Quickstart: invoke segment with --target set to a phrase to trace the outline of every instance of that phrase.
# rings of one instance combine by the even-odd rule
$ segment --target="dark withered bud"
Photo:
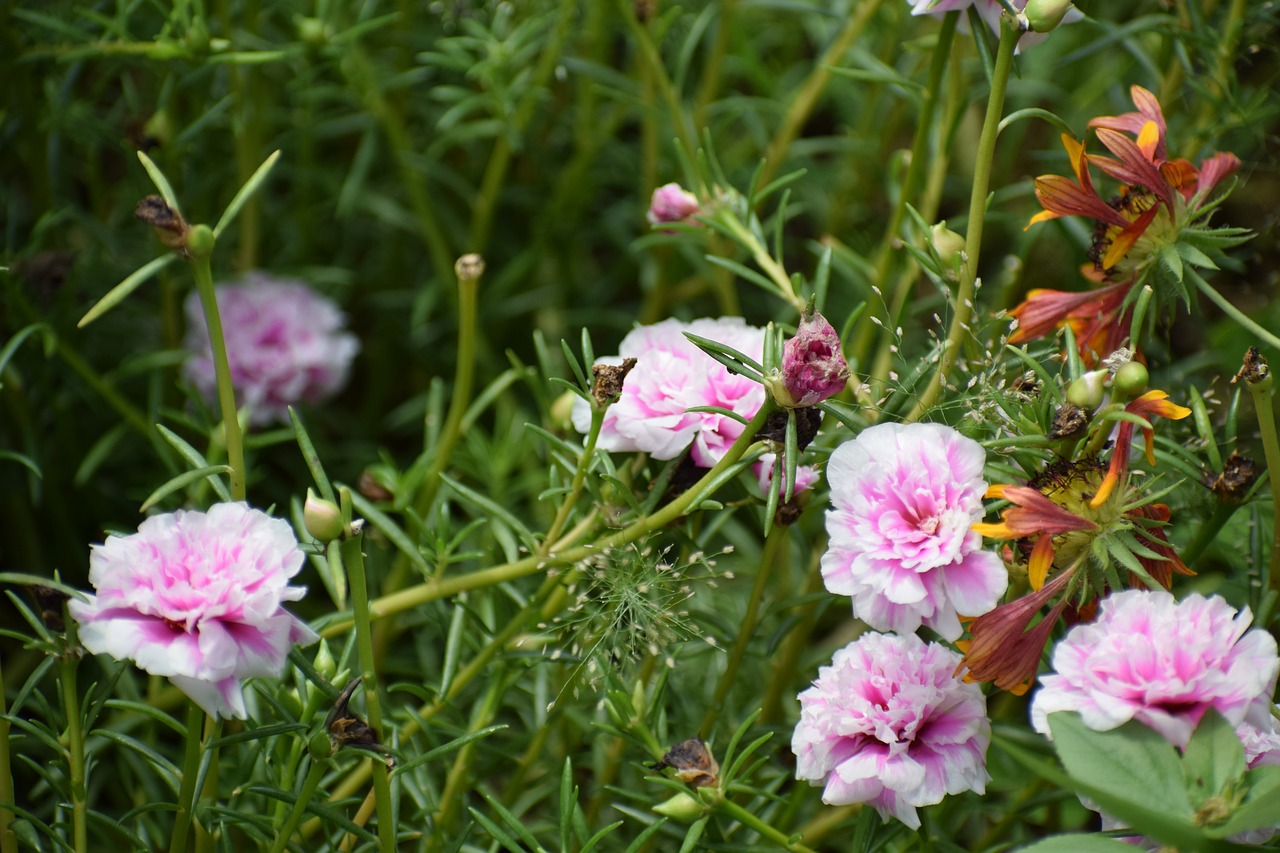
[[[383,756],[388,767],[393,767],[395,762],[386,747],[379,742],[377,732],[363,719],[349,709],[348,704],[355,690],[363,680],[358,677],[351,680],[342,691],[326,718],[325,725],[334,751],[348,746],[374,752]]]
[[[1265,380],[1270,377],[1268,361],[1260,352],[1257,347],[1250,347],[1244,357],[1241,368],[1232,381],[1243,379],[1251,385]]]
[[[474,282],[481,278],[485,270],[485,262],[482,256],[474,253],[462,255],[455,263],[455,274],[460,282]]]
[[[808,447],[815,437],[822,421],[822,410],[810,407],[791,410],[796,418],[797,448],[802,451]],[[754,440],[775,442],[779,444],[785,443],[786,428],[788,416],[788,410],[776,410],[769,415],[760,431],[754,436]]]
[[[791,500],[780,503],[775,513],[774,524],[781,527],[788,527],[794,525],[801,517],[803,509],[799,494],[793,496]]]
[[[604,408],[612,404],[620,396],[626,376],[636,365],[637,359],[632,357],[624,358],[621,365],[597,364],[592,367],[593,380],[591,390],[592,397],[597,408]]]
[[[134,213],[135,217],[153,228],[159,240],[168,248],[185,252],[190,228],[179,212],[173,208],[159,195],[147,195],[136,205]]]
[[[656,16],[658,11],[658,0],[634,0],[634,6],[636,18],[642,22],[647,22]]]
[[[1048,436],[1053,439],[1063,439],[1077,437],[1083,433],[1089,423],[1089,411],[1068,402],[1059,407],[1053,418]]]
[[[359,493],[370,500],[387,502],[394,499],[394,492],[383,483],[372,473],[367,469],[359,475],[357,486]]]
[[[58,590],[42,585],[33,585],[28,588],[35,601],[41,619],[47,628],[54,633],[65,633],[65,625],[63,617],[63,605],[71,597]]]
[[[673,746],[653,767],[654,770],[661,770],[667,767],[673,768],[679,780],[695,788],[719,785],[719,766],[704,742],[698,738],[691,738]]]
[[[1215,478],[1212,473],[1206,474],[1206,484],[1223,503],[1230,505],[1240,505],[1261,473],[1256,462],[1233,451],[1224,462],[1223,469]]]

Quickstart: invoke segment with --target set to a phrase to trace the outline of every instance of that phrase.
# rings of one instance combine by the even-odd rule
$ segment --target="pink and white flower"
[[[318,639],[316,633],[282,607],[282,602],[302,599],[306,588],[287,585],[305,561],[289,524],[241,503],[222,503],[205,512],[179,511],[147,518],[133,535],[109,537],[91,550],[89,579],[96,591],[87,602],[69,601],[69,610],[79,624],[79,639],[90,652],[132,661],[151,674],[168,677],[209,714],[243,719],[247,715],[241,681],[250,677],[280,677],[292,644],[308,644]]]
[[[1056,646],[1052,660],[1053,673],[1041,676],[1041,686],[1032,700],[1031,719],[1036,730],[1049,735],[1047,716],[1058,711],[1078,711],[1087,727],[1104,732],[1135,719],[1155,730],[1180,749],[1185,747],[1204,714],[1212,707],[1234,726],[1249,726],[1256,735],[1251,762],[1274,749],[1275,726],[1270,713],[1280,665],[1275,638],[1261,628],[1250,629],[1252,615],[1248,608],[1237,611],[1221,598],[1192,594],[1179,603],[1166,591],[1130,590],[1116,593],[1102,601],[1096,621],[1074,627]]]
[[[797,778],[824,787],[823,802],[836,805],[864,802],[875,808],[886,821],[892,815],[914,830],[921,825],[916,808],[938,803],[946,796],[970,790],[982,794],[989,777],[984,762],[991,734],[984,695],[977,684],[967,684],[953,675],[960,657],[940,644],[925,642],[913,634],[899,636],[868,633],[836,653],[830,666],[822,667],[813,686],[799,695],[801,714],[793,735],[792,748],[797,757]]]
[[[701,209],[698,198],[681,187],[678,183],[672,182],[655,189],[652,194],[650,206],[646,215],[648,222],[653,225],[682,222],[697,213]]]
[[[831,544],[821,560],[821,573],[830,592],[851,596],[854,615],[876,629],[910,634],[924,624],[949,641],[961,635],[959,616],[977,617],[994,608],[1007,588],[1008,575],[997,554],[981,550],[982,537],[970,528],[983,517],[982,498],[988,484],[981,478],[986,455],[981,445],[945,425],[916,423],[875,425],[834,450],[827,468],[832,504],[825,521]]]
[[[333,395],[345,384],[351,363],[360,346],[354,335],[344,331],[345,317],[334,303],[300,281],[280,279],[261,273],[249,273],[240,285],[217,285],[216,293],[237,405],[249,408],[249,422],[259,426],[275,422],[288,422],[287,407],[302,402],[317,403]],[[198,294],[192,292],[185,303],[189,331],[184,345],[192,355],[184,365],[184,376],[211,406],[217,399],[215,371],[208,332]]]

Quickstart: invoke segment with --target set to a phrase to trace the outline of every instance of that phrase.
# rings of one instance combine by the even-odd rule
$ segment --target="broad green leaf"
[[[1018,849],[1018,853],[1132,853],[1139,848],[1121,840],[1098,835],[1071,834],[1052,837]]]
[[[1243,802],[1230,819],[1218,829],[1225,835],[1231,835],[1248,830],[1276,826],[1280,821],[1280,766],[1259,766],[1245,775],[1245,782],[1248,787],[1248,791]]]
[[[1200,807],[1211,797],[1223,794],[1229,786],[1239,781],[1246,771],[1243,746],[1232,725],[1215,710],[1210,709],[1201,720],[1191,738],[1182,758],[1186,789],[1193,806]]]

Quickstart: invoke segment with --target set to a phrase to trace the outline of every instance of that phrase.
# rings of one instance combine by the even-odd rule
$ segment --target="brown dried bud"
[[[1230,505],[1242,504],[1247,494],[1260,475],[1257,462],[1234,451],[1224,462],[1223,469],[1215,478],[1211,473],[1206,475],[1206,484],[1223,503]]]
[[[597,407],[602,408],[609,406],[620,396],[626,376],[636,365],[637,359],[632,357],[624,358],[621,365],[597,364],[592,367],[593,380],[591,393]]]
[[[674,769],[679,780],[695,788],[719,785],[719,766],[704,742],[698,738],[691,738],[673,746],[653,767],[654,771],[669,767]]]
[[[471,253],[462,256],[455,262],[455,274],[460,282],[473,282],[481,278],[485,270],[485,262],[480,254]]]
[[[181,251],[185,250],[189,231],[189,226],[178,211],[173,208],[159,195],[147,195],[136,205],[134,213],[135,217],[153,228],[157,236],[166,247]]]
[[[393,500],[395,496],[392,490],[383,485],[368,469],[360,474],[357,484],[357,489],[362,496],[374,501],[388,502]]]
[[[1269,378],[1269,367],[1267,359],[1260,352],[1257,347],[1250,347],[1244,356],[1241,369],[1233,379],[1233,384],[1236,380],[1243,379],[1251,385]]]
[[[41,585],[31,585],[29,590],[36,603],[41,620],[50,631],[62,634],[65,630],[65,625],[63,617],[63,605],[71,596],[56,589]]]
[[[1085,430],[1089,421],[1089,412],[1085,409],[1081,408],[1070,403],[1064,403],[1056,412],[1052,420],[1049,437],[1053,439],[1061,439],[1077,437]]]
[[[821,424],[823,412],[811,406],[792,410],[796,418],[797,440],[797,448],[802,451],[812,442]],[[789,410],[777,410],[768,415],[764,424],[760,431],[756,433],[753,440],[771,441],[780,444],[785,443],[785,433]]]
[[[794,525],[800,518],[803,512],[803,505],[800,500],[800,495],[796,494],[791,500],[779,503],[774,518],[774,524],[780,527],[788,527]]]
[[[393,767],[395,762],[385,746],[379,742],[377,732],[363,719],[349,710],[348,703],[357,686],[361,685],[362,679],[358,677],[349,682],[340,694],[333,707],[326,718],[325,727],[334,751],[349,746],[382,754],[388,767]]]

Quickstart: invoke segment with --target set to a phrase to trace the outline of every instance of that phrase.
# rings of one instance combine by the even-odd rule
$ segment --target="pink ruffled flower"
[[[1260,628],[1249,630],[1252,616],[1248,608],[1237,611],[1221,598],[1194,594],[1179,603],[1167,591],[1129,590],[1113,594],[1102,601],[1096,621],[1076,626],[1058,644],[1052,657],[1053,673],[1041,677],[1041,686],[1032,700],[1031,717],[1036,731],[1049,735],[1047,716],[1058,711],[1077,711],[1087,727],[1104,732],[1134,719],[1155,730],[1180,749],[1185,747],[1207,709],[1215,708],[1230,724],[1251,726],[1259,738],[1252,762],[1275,747],[1267,746],[1276,731],[1270,713],[1280,665],[1275,638]]]
[[[822,667],[813,686],[799,695],[801,715],[793,735],[792,748],[797,757],[797,778],[824,787],[823,802],[836,805],[864,802],[875,808],[886,821],[892,815],[914,830],[921,825],[916,809],[968,790],[982,794],[989,777],[984,762],[991,735],[985,698],[977,684],[967,684],[953,676],[960,657],[940,644],[925,642],[913,634],[899,636],[868,633],[835,653],[831,666]]]
[[[941,18],[946,12],[957,11],[961,12],[957,28],[962,33],[970,33],[966,11],[973,6],[995,34],[999,35],[1001,26],[1000,19],[1003,10],[998,0],[907,0],[912,6],[912,15],[928,14]],[[1018,42],[1018,50],[1037,44],[1047,38],[1047,33],[1026,32]],[[1062,25],[1083,20],[1084,16],[1078,9],[1070,8],[1061,20]],[[1012,0],[1011,5],[1020,12],[1026,8],[1028,0]]]
[[[652,191],[651,203],[645,218],[653,225],[681,222],[696,214],[701,207],[697,197],[683,189],[678,183],[671,182]]]
[[[302,282],[275,278],[261,273],[250,273],[240,285],[218,285],[216,294],[238,406],[248,406],[250,423],[260,426],[274,422],[288,422],[287,407],[302,402],[315,403],[330,397],[344,385],[352,359],[361,347],[355,336],[343,330],[345,318],[335,304]],[[184,365],[184,376],[211,406],[217,399],[215,372],[207,328],[198,295],[192,291],[185,304],[189,328],[185,345],[192,356]]]
[[[874,425],[833,451],[827,470],[832,504],[826,523],[830,544],[821,561],[821,571],[830,592],[853,597],[853,614],[875,629],[910,634],[924,624],[949,641],[961,635],[959,616],[977,617],[993,609],[1007,588],[1008,575],[1001,559],[994,553],[981,550],[982,537],[970,528],[983,517],[982,498],[987,486],[981,477],[986,455],[980,444],[941,424]]]
[[[67,605],[80,626],[79,639],[90,652],[134,661],[144,671],[169,678],[208,713],[215,716],[246,718],[241,680],[251,677],[280,677],[291,645],[314,643],[318,635],[281,606],[282,602],[302,599],[306,588],[287,585],[305,561],[289,524],[241,503],[222,503],[205,512],[181,511],[147,518],[133,535],[109,537],[91,550],[89,580],[96,590],[87,603],[73,600]]]

